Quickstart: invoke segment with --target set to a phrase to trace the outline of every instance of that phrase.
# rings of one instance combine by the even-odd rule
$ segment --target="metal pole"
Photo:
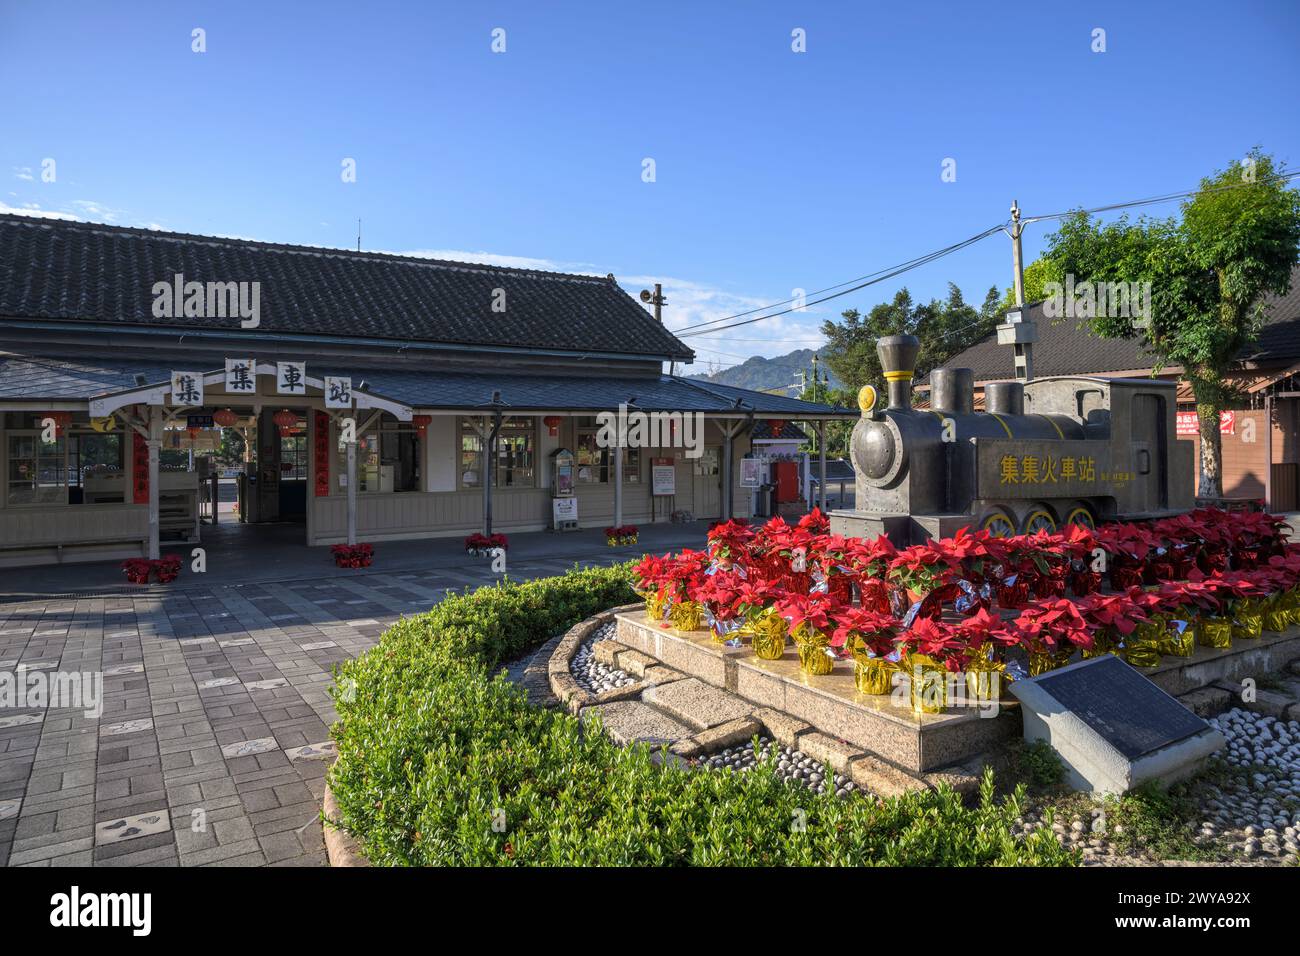
[[[816,426],[819,454],[819,486],[820,508],[824,514],[827,508],[827,462],[825,436],[825,421],[817,421]]]
[[[357,519],[356,498],[357,470],[356,441],[346,442],[347,468],[347,543],[354,546],[357,542]]]

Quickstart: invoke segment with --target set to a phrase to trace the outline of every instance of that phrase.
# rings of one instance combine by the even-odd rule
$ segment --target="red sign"
[[[315,476],[314,481],[315,497],[329,496],[330,486],[329,466],[330,450],[329,436],[330,426],[329,416],[325,412],[317,411],[315,417],[314,451],[315,463]]]
[[[1176,435],[1199,436],[1199,420],[1196,411],[1181,411],[1176,413]],[[1220,416],[1220,433],[1230,435],[1235,434],[1235,411],[1229,410],[1223,410]]]
[[[138,431],[133,431],[132,473],[133,493],[133,504],[149,504],[149,460],[148,447],[144,438]]]

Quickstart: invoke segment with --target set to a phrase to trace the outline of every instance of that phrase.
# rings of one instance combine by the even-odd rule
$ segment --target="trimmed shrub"
[[[1009,828],[1020,811],[1018,794],[999,802],[988,775],[977,808],[967,808],[950,788],[877,803],[863,798],[840,799],[786,784],[773,774],[700,771],[661,764],[647,747],[621,748],[564,712],[529,706],[522,691],[491,670],[603,609],[633,600],[627,566],[576,571],[546,580],[503,584],[448,598],[428,613],[396,623],[370,652],[343,665],[336,692],[338,757],[329,777],[345,823],[376,865],[877,865],[1060,865],[1077,860],[1044,831],[1017,842]]]

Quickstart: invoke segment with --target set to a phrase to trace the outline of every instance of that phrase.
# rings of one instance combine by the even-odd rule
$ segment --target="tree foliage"
[[[1203,180],[1197,192],[1182,205],[1181,218],[1139,219],[1131,224],[1126,217],[1105,225],[1081,211],[1068,219],[1048,241],[1047,255],[1059,275],[1072,275],[1076,282],[1150,282],[1152,314],[1139,323],[1130,316],[1102,313],[1087,319],[1097,333],[1111,337],[1140,338],[1161,365],[1182,366],[1196,396],[1201,436],[1201,496],[1221,496],[1219,414],[1229,393],[1225,378],[1243,348],[1255,339],[1265,318],[1263,300],[1267,293],[1286,294],[1300,243],[1300,193],[1286,186],[1283,169],[1257,148],[1246,158]]]
[[[865,383],[883,388],[883,377],[876,351],[876,339],[887,335],[909,333],[917,336],[921,344],[917,373],[918,377],[939,366],[974,342],[990,334],[999,320],[998,291],[995,287],[989,289],[980,308],[968,304],[957,286],[949,282],[947,298],[923,303],[914,302],[907,288],[901,289],[890,302],[878,304],[864,315],[856,309],[845,310],[839,322],[829,320],[823,323],[822,330],[828,341],[822,353],[832,370],[844,384],[846,392],[852,397]]]

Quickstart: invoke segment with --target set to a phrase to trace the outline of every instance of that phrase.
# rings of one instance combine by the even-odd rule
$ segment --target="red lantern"
[[[768,420],[767,425],[768,423],[772,438],[779,438],[784,428],[785,424],[784,420]]]
[[[428,425],[432,423],[432,416],[426,415],[416,415],[412,417],[412,422],[415,426],[418,434],[421,438],[425,437]]]
[[[274,414],[272,421],[277,427],[281,436],[287,436],[292,428],[297,424],[297,416],[292,412],[286,409],[282,409]]]
[[[217,410],[213,415],[213,419],[215,424],[221,427],[233,427],[238,420],[238,416],[230,409]]]
[[[549,430],[549,435],[553,437],[558,434],[558,428],[562,421],[562,417],[553,415],[544,417],[543,422]]]

